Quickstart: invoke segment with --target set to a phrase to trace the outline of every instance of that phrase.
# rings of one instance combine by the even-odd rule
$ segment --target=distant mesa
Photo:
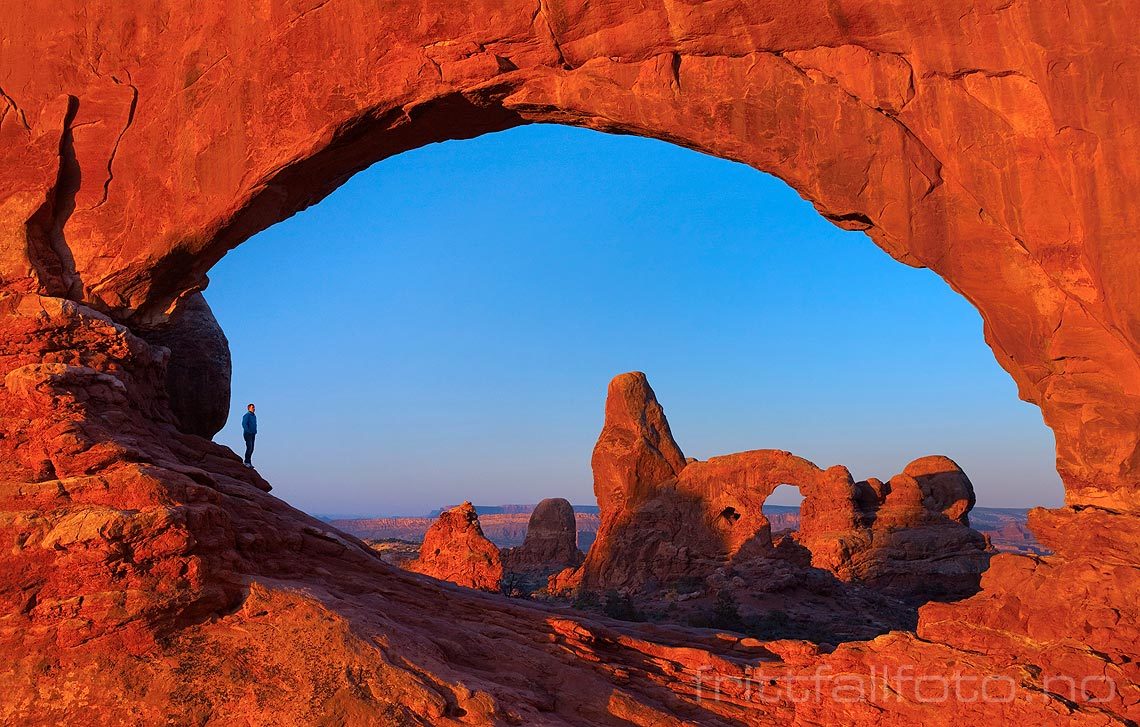
[[[427,531],[440,515],[453,507],[437,509],[435,516],[426,517],[343,518],[330,520],[329,524],[363,539],[372,540],[399,540],[417,544],[422,541]],[[484,535],[500,548],[511,548],[524,545],[531,515],[537,505],[528,505],[524,511],[505,514],[484,514],[475,506]],[[584,552],[588,550],[594,539],[599,521],[596,507],[573,505],[577,534],[577,547]]]
[[[481,517],[489,515],[522,515],[527,516],[531,515],[537,506],[533,504],[516,504],[484,505],[474,504],[475,512]],[[599,508],[595,505],[574,505],[573,510],[578,513],[591,514],[598,514]],[[457,506],[451,505],[434,510],[427,515],[428,518],[438,518],[440,514]]]
[[[416,556],[414,544],[395,539],[371,539],[368,544],[388,561],[412,571],[467,587],[493,592],[504,591],[510,594],[527,595],[545,585],[548,577],[556,572],[580,565],[584,557],[578,549],[574,508],[566,499],[552,498],[543,501],[531,511],[522,545],[501,550],[484,535],[476,508],[469,502],[442,512],[426,533]]]

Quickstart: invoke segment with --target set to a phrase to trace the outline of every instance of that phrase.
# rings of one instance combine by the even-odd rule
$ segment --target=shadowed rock
[[[574,510],[570,502],[562,498],[549,498],[541,501],[530,516],[524,543],[518,547],[507,549],[504,553],[504,569],[510,573],[540,576],[544,578],[554,572],[570,567],[577,567],[584,558],[577,546],[577,530]]]
[[[196,293],[182,301],[166,323],[145,333],[143,337],[150,343],[168,348],[171,352],[166,371],[166,391],[181,430],[208,439],[221,430],[227,420],[230,402],[231,360],[228,341],[202,294]]]
[[[923,495],[923,503],[927,510],[940,512],[948,518],[964,525],[969,525],[969,513],[976,503],[975,495],[972,484],[966,475],[954,461],[944,456],[927,456],[914,461],[907,465],[902,474],[915,478]]]

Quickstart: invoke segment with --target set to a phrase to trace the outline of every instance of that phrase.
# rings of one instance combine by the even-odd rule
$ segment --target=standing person
[[[257,420],[255,412],[255,405],[251,403],[247,406],[248,411],[244,415],[242,419],[242,427],[246,446],[244,462],[247,467],[253,468],[251,459],[254,449],[255,439],[257,431]]]

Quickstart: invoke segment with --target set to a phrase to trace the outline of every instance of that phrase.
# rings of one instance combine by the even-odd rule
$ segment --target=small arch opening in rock
[[[731,525],[740,520],[741,514],[733,506],[728,506],[721,511],[719,518]]]
[[[777,486],[763,503],[763,513],[770,523],[772,534],[776,536],[795,532],[799,530],[800,520],[800,509],[804,498],[798,486],[784,483]]]

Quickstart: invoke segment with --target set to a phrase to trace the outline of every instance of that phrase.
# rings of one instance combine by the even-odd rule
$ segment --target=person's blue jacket
[[[246,412],[242,419],[242,424],[243,432],[249,434],[257,434],[257,422],[256,415],[252,412]]]

